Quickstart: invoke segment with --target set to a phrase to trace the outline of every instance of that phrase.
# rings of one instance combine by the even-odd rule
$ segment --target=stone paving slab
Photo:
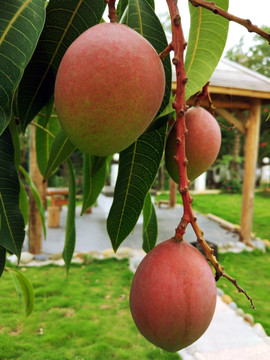
[[[219,295],[217,298],[217,307],[212,322],[207,330],[200,339],[185,349],[184,349],[179,352],[183,359],[184,360],[270,360],[270,338],[266,336],[261,336],[256,331],[256,327],[252,326],[240,316],[236,315],[235,311],[222,301]]]

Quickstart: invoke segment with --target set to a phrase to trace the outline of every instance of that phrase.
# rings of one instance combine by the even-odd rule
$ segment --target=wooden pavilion
[[[261,105],[270,103],[270,79],[232,61],[225,59],[221,59],[217,67],[210,80],[209,89],[213,103],[215,107],[215,112],[228,122],[236,127],[241,133],[245,135],[244,156],[244,171],[242,197],[242,205],[240,225],[240,240],[247,243],[250,242],[252,230],[253,207],[258,153],[261,112]],[[176,87],[175,78],[174,73],[173,84],[173,90]],[[204,106],[203,101],[200,105]],[[193,103],[191,98],[191,105]]]

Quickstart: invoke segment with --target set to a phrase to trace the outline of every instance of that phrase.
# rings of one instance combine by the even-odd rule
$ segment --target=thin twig
[[[163,60],[173,49],[172,43],[170,43],[159,55],[160,59]]]
[[[270,34],[266,32],[257,26],[252,23],[249,19],[244,19],[231,14],[219,7],[213,2],[204,0],[189,0],[190,3],[195,7],[202,7],[211,11],[214,13],[223,17],[230,21],[233,21],[245,27],[249,32],[253,32],[256,33],[267,40],[270,45]]]
[[[183,215],[179,224],[175,231],[174,239],[179,242],[183,241],[183,236],[185,233],[187,225],[190,223],[196,235],[198,241],[201,245],[207,258],[214,268],[216,272],[216,280],[223,276],[233,283],[240,292],[244,293],[251,303],[252,307],[255,308],[251,299],[243,289],[237,284],[236,280],[232,278],[224,272],[224,268],[219,263],[214,255],[214,251],[207,243],[204,237],[203,231],[201,230],[193,213],[191,204],[193,200],[189,191],[189,182],[187,174],[187,167],[188,161],[185,155],[185,139],[187,132],[185,120],[185,114],[187,107],[185,100],[185,86],[187,82],[187,79],[184,66],[184,53],[186,45],[181,24],[181,19],[177,4],[177,0],[167,0],[172,26],[172,42],[170,46],[174,51],[173,63],[176,69],[176,94],[175,99],[172,105],[176,112],[176,135],[177,149],[175,157],[179,170],[179,191],[182,197],[183,205]],[[167,52],[168,48],[164,50]]]
[[[117,23],[118,21],[118,19],[115,7],[115,0],[105,0],[108,5],[109,12],[108,16],[110,20],[111,23]]]

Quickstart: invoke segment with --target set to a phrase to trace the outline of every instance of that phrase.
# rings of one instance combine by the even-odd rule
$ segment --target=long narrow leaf
[[[106,163],[106,157],[99,157],[91,156],[87,154],[83,154],[84,171],[83,194],[83,203],[81,213],[81,215],[91,206],[94,204],[97,198],[105,184],[107,164]]]
[[[76,235],[76,227],[75,223],[76,209],[76,188],[75,177],[73,168],[72,164],[70,160],[67,161],[68,166],[69,178],[69,190],[68,205],[68,209],[66,223],[65,239],[65,243],[62,255],[65,262],[66,268],[67,273],[68,273],[70,266],[75,247]]]
[[[218,63],[225,47],[227,37],[229,22],[223,18],[206,9],[199,7],[196,8],[189,4],[191,19],[191,23],[185,62],[186,73],[188,80],[186,87],[186,99],[188,99],[197,92],[208,82]],[[228,9],[229,0],[215,0],[216,5],[226,10]]]
[[[51,98],[53,94],[56,74],[60,63],[63,56],[70,44],[83,32],[95,24],[99,23],[105,8],[106,2],[102,0],[75,0],[71,1],[55,0],[50,0],[46,9],[46,20],[45,25],[35,52],[26,69],[18,90],[17,105],[18,114],[24,130],[28,124]]]
[[[1,246],[0,247],[0,277],[1,277],[5,267],[6,257],[6,249]],[[1,227],[1,223],[0,225]]]
[[[34,300],[35,300],[33,287],[31,283],[27,278],[27,277],[22,274],[19,270],[12,268],[8,267],[7,269],[10,273],[12,276],[15,283],[16,289],[18,293],[19,298],[20,296],[20,290],[24,298],[25,304],[25,308],[26,316],[28,316],[32,313],[34,306]]]
[[[151,199],[151,195],[149,191],[144,201],[143,214],[143,250],[147,253],[155,246],[157,239],[158,230],[157,219],[155,209]]]
[[[156,50],[159,53],[163,51],[168,45],[166,36],[163,29],[159,19],[155,13],[152,7],[147,0],[129,0],[127,11],[125,17],[125,24],[134,29],[148,40]],[[164,110],[168,103],[170,98],[171,92],[171,81],[172,75],[170,58],[168,56],[163,60],[164,72],[165,70],[166,83],[164,96],[163,101],[159,110],[158,115]]]
[[[44,24],[46,0],[0,0],[0,19],[1,23],[0,30],[0,135],[9,123],[12,113],[12,102],[15,91],[23,75],[24,70],[34,51]]]
[[[24,220],[25,225],[27,225],[29,221],[29,198],[24,185],[22,181],[20,179],[20,188],[19,203],[20,207]]]
[[[36,137],[36,153],[37,163],[41,174],[44,176],[48,163],[50,155],[51,148],[56,135],[60,130],[60,125],[57,117],[51,116],[49,121],[47,121],[47,116],[39,116],[37,120]]]
[[[40,216],[42,223],[43,231],[45,239],[46,237],[46,228],[45,213],[45,209],[37,189],[34,183],[29,175],[25,169],[21,166],[20,165],[20,170],[27,181],[35,199]]]
[[[114,194],[114,200],[107,219],[107,230],[110,237],[113,248],[115,251],[130,233],[136,224],[143,207],[145,197],[152,185],[158,170],[163,153],[167,124],[163,125],[144,134],[134,143],[129,147],[120,153],[118,178],[116,184]]]
[[[46,169],[44,175],[44,179],[48,179],[57,168],[73,153],[76,148],[62,130],[60,130],[57,134],[51,146],[51,149]]]
[[[24,227],[25,227],[24,221],[19,204],[19,198],[20,188],[18,174],[14,162],[14,149],[11,134],[8,126],[0,137],[0,225],[0,246],[15,254],[20,258],[21,251],[25,235]]]

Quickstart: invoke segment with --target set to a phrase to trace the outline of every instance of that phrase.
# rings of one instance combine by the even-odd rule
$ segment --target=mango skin
[[[180,243],[170,239],[159,244],[146,255],[136,270],[132,283],[130,295],[130,308],[132,316],[137,327],[144,337],[157,346],[169,352],[175,352],[195,342],[207,329],[212,319],[216,304],[216,286],[213,273],[209,265],[203,256],[195,247],[184,241]]]
[[[216,120],[208,111],[201,107],[192,107],[186,112],[185,119],[188,132],[185,139],[185,144],[186,156],[188,160],[187,171],[188,178],[191,182],[203,173],[213,164],[217,157],[221,146],[221,133],[220,128]],[[177,183],[179,183],[179,173],[178,166],[174,158],[177,150],[176,139],[176,130],[174,125],[171,130],[166,141],[165,156],[165,160],[166,168],[171,178]]]
[[[125,25],[110,23],[102,23],[92,27],[79,36],[70,46],[63,57],[57,73],[55,85],[55,107],[63,130],[73,143],[83,152],[99,156],[105,156],[119,152],[127,147],[137,139],[146,129],[154,118],[159,109],[163,98],[165,87],[165,76],[162,63],[157,53],[150,43],[135,31]]]

